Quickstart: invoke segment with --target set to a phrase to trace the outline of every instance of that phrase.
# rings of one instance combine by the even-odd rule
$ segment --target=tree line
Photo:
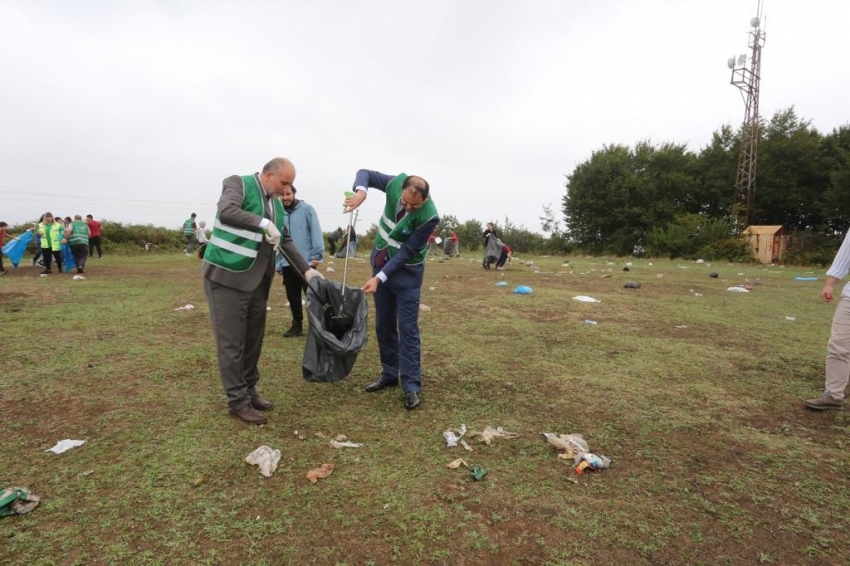
[[[633,147],[610,144],[595,152],[568,175],[561,207],[565,224],[562,240],[586,252],[625,255],[641,252],[655,256],[747,259],[749,251],[736,234],[734,185],[740,145],[740,133],[727,124],[714,133],[709,144],[696,153],[688,150],[685,144],[639,142]],[[779,111],[760,123],[754,225],[782,225],[793,233],[791,255],[804,262],[822,262],[837,245],[850,222],[850,128],[846,124],[823,135],[807,121],[798,117],[793,107]]]

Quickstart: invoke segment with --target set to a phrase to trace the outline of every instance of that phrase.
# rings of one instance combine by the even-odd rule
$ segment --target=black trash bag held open
[[[490,269],[490,265],[496,263],[500,257],[504,246],[503,242],[494,235],[489,236],[485,249],[485,253],[482,266],[486,269]]]
[[[302,363],[302,375],[307,382],[336,382],[346,377],[352,371],[358,354],[367,342],[367,319],[368,311],[365,293],[358,288],[346,287],[343,301],[341,283],[326,279],[314,278],[308,286],[306,306],[309,326]]]

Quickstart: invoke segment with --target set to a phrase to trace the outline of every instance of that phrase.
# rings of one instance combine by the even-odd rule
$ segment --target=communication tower
[[[751,18],[748,46],[751,51],[749,65],[746,54],[731,58],[726,62],[732,73],[731,84],[738,88],[746,106],[741,132],[741,143],[736,175],[735,192],[736,207],[744,206],[746,227],[754,221],[754,210],[758,153],[759,119],[760,72],[762,51],[765,41],[766,32],[762,28],[762,13],[764,0],[758,0],[756,17]]]

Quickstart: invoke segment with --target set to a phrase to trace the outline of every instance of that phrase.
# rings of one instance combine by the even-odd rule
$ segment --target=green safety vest
[[[59,251],[61,248],[61,241],[63,238],[64,227],[61,223],[57,222],[48,225],[41,222],[38,226],[38,233],[41,238],[41,245],[42,249],[49,249],[52,251]]]
[[[89,231],[87,224],[81,220],[74,220],[71,225],[71,233],[68,242],[71,245],[88,245]]]
[[[378,224],[378,231],[375,238],[375,248],[380,249],[386,249],[390,259],[396,254],[405,240],[419,227],[438,215],[433,199],[429,198],[420,209],[407,213],[397,224],[395,221],[398,205],[401,198],[403,184],[408,175],[401,173],[392,179],[385,189],[386,201],[384,210]],[[423,247],[410,257],[406,263],[411,265],[422,263],[426,256],[427,242]]]
[[[194,234],[195,230],[193,226],[195,222],[194,219],[190,218],[184,222],[184,235],[189,235]]]
[[[211,236],[206,247],[204,258],[207,262],[227,270],[235,272],[242,272],[251,268],[255,261],[263,238],[263,230],[257,226],[256,231],[233,227],[222,222],[217,213]],[[243,184],[243,195],[242,210],[249,212],[261,217],[265,215],[263,190],[253,175],[241,177]],[[272,199],[274,211],[274,224],[282,234],[283,232],[285,212],[279,198]]]

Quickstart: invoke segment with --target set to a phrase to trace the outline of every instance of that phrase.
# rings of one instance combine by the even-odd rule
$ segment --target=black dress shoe
[[[405,394],[405,407],[409,410],[415,409],[420,403],[420,399],[417,392],[409,392]]]
[[[267,411],[273,409],[273,403],[270,402],[264,399],[259,396],[253,396],[250,400],[250,405],[255,409],[262,411]]]
[[[394,387],[398,384],[396,383],[383,382],[381,379],[379,379],[365,386],[364,390],[367,392],[376,392],[389,387]]]

